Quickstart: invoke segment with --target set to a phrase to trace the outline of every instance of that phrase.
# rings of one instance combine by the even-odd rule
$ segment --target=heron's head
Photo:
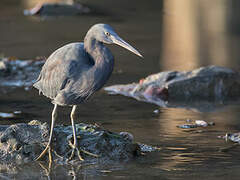
[[[90,30],[89,31],[94,34],[94,37],[99,41],[108,44],[116,44],[126,49],[143,58],[143,56],[134,48],[117,35],[117,34],[113,29],[112,27],[106,24],[97,24],[93,26],[92,26]]]

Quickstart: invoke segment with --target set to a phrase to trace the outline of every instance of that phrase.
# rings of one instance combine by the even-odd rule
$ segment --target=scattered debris
[[[23,112],[21,111],[15,111],[12,113],[17,114],[21,114]]]
[[[195,124],[199,126],[204,127],[208,126],[208,123],[205,121],[201,120],[197,120],[196,119]]]
[[[193,121],[188,119],[186,121],[191,124],[186,124],[181,125],[177,126],[178,128],[187,129],[192,128],[203,127],[212,126],[216,124],[213,122],[207,122],[203,120],[196,120],[194,121],[196,122],[192,123],[191,122]]]
[[[15,117],[14,113],[6,113],[0,112],[0,118],[11,118]]]
[[[198,125],[194,124],[182,124],[184,125],[179,125],[176,127],[184,129],[195,128],[200,127]]]
[[[229,140],[233,141],[234,142],[240,143],[240,132],[238,133],[234,133],[230,134],[232,133],[227,133],[226,135],[226,139]]]
[[[1,118],[4,119],[9,119],[18,117],[21,113],[22,115],[22,112],[20,111],[13,111],[15,112],[11,113],[0,112],[0,120]]]
[[[236,143],[240,143],[240,132],[236,133],[226,133],[226,135],[222,136],[218,136],[218,138],[221,138],[226,140],[227,142],[229,140]]]
[[[113,171],[107,170],[102,170],[99,172],[106,173],[111,173]]]
[[[4,87],[25,87],[26,90],[28,90],[36,80],[40,72],[40,70],[43,65],[45,61],[43,60],[11,60],[7,58],[4,58],[0,59],[0,84],[1,88]]]
[[[139,144],[141,143],[137,144],[140,146],[141,152],[145,153],[148,152],[152,152],[161,150],[161,148],[147,145],[145,144]]]
[[[218,136],[218,138],[225,139],[225,141],[229,141],[230,140],[232,142],[234,142],[234,144],[230,146],[226,147],[222,147],[218,150],[221,152],[228,152],[228,151],[237,147],[239,147],[240,141],[240,132],[236,133],[226,133],[226,135],[222,136]]]

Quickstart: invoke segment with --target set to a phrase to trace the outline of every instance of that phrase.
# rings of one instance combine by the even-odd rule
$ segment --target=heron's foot
[[[77,155],[80,161],[84,161],[84,160],[81,155],[80,152],[82,152],[90,156],[92,156],[96,158],[100,156],[97,155],[84,150],[77,147],[75,147],[77,146],[71,143],[73,142],[69,141],[69,144],[72,149],[70,152],[71,152],[71,154],[69,158],[67,159],[68,161],[72,160],[76,153],[77,153]]]
[[[49,143],[44,150],[43,149],[42,153],[34,160],[37,161],[41,159],[46,156],[46,155],[48,151],[49,158],[49,162],[52,162],[52,158],[51,147]]]
[[[53,153],[59,158],[63,159],[64,158],[57,153],[57,152],[52,149],[50,144],[48,144],[44,150],[43,149],[42,153],[34,160],[37,161],[41,159],[46,156],[47,152],[48,153],[49,159],[49,163],[51,164],[53,160],[52,156],[52,152]]]
[[[81,157],[80,150],[76,147],[70,147],[73,149],[69,152],[71,152],[71,154],[69,158],[67,158],[67,162],[68,161],[72,160],[76,153],[77,153],[77,155],[80,161],[84,161],[85,160]]]

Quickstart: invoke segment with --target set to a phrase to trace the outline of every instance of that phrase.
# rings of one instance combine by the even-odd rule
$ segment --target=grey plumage
[[[113,57],[108,49],[102,45],[101,49],[108,54],[108,61],[105,61],[103,56],[99,57],[96,62],[91,55],[85,51],[83,43],[72,43],[62,47],[57,50],[48,58],[41,71],[38,79],[34,85],[42,94],[53,100],[53,103],[60,105],[75,105],[79,104],[87,98],[93,93],[97,90],[102,87],[109,77],[113,69],[114,60]]]
[[[58,49],[49,56],[44,65],[37,80],[34,84],[34,87],[38,89],[40,93],[51,99],[54,105],[54,108],[52,114],[52,122],[49,141],[47,146],[37,159],[37,160],[43,157],[47,151],[51,154],[51,146],[53,129],[55,121],[57,118],[57,109],[58,105],[68,105],[73,106],[71,114],[71,119],[73,131],[74,142],[72,152],[70,159],[75,155],[75,149],[78,153],[79,160],[83,160],[78,149],[77,144],[76,130],[74,122],[74,118],[77,105],[80,104],[87,99],[104,85],[109,78],[113,70],[114,62],[113,56],[108,48],[102,43],[111,44],[117,44],[125,48],[139,56],[142,57],[140,53],[135,49],[119,37],[109,25],[103,24],[97,24],[90,28],[85,37],[84,43],[74,43],[68,44]],[[49,153],[50,162],[52,161]],[[94,156],[92,153],[87,153],[89,154]]]

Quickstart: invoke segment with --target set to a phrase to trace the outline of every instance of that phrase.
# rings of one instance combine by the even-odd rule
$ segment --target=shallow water
[[[219,13],[212,13],[212,18],[218,18],[217,28],[213,29],[203,24],[208,21],[201,12],[201,24],[194,23],[188,18],[195,14],[188,14],[187,12],[195,13],[194,8],[202,7],[202,11],[209,12],[206,5],[207,1],[197,4],[191,4],[192,1],[184,0],[184,7],[190,8],[185,11],[182,5],[174,6],[177,1],[171,0],[164,4],[164,10],[162,2],[153,0],[143,1],[136,0],[130,1],[125,0],[114,2],[108,0],[84,2],[102,11],[106,11],[106,15],[87,15],[76,17],[66,17],[50,18],[45,20],[35,17],[25,17],[21,11],[34,1],[28,0],[16,1],[1,0],[0,5],[0,51],[7,56],[13,56],[23,59],[32,59],[38,56],[47,56],[55,49],[67,43],[82,40],[88,28],[93,24],[100,22],[111,24],[119,34],[122,37],[139,50],[145,57],[144,61],[119,47],[110,46],[115,56],[116,64],[114,72],[107,85],[133,82],[150,74],[164,70],[185,70],[211,64],[221,65],[238,69],[239,65],[238,59],[239,53],[236,42],[238,38],[236,31],[231,30],[231,23],[224,28],[220,22],[225,22],[223,14],[229,6],[225,1],[221,1],[217,9]],[[54,166],[48,177],[55,179],[81,179],[204,179],[238,179],[239,175],[240,161],[239,153],[240,147],[238,146],[226,152],[221,152],[220,148],[229,147],[233,144],[217,137],[228,132],[240,132],[240,125],[239,121],[240,109],[239,102],[224,103],[216,104],[217,109],[212,106],[200,103],[191,108],[163,108],[124,97],[109,95],[101,90],[88,102],[79,107],[78,114],[78,122],[97,123],[109,130],[118,132],[127,131],[133,134],[136,141],[162,148],[159,152],[152,152],[126,163],[119,163],[108,165],[93,165],[79,167],[63,166]],[[6,120],[0,119],[2,125],[29,121],[35,119],[50,123],[51,112],[53,107],[48,99],[39,95],[35,89],[28,91],[18,88],[0,95],[0,112],[11,112],[19,110],[24,114],[20,117]],[[47,174],[43,167],[35,163],[11,169],[10,171],[0,170],[0,180],[5,178],[16,179],[47,179]],[[186,123],[186,119],[213,121],[217,125],[204,128],[190,129],[180,129],[175,126]],[[69,116],[70,108],[61,108],[61,116],[57,124],[70,124]],[[189,38],[181,38],[187,30]],[[232,18],[231,13],[224,13],[228,18]],[[153,113],[155,109],[159,109],[159,114]]]

